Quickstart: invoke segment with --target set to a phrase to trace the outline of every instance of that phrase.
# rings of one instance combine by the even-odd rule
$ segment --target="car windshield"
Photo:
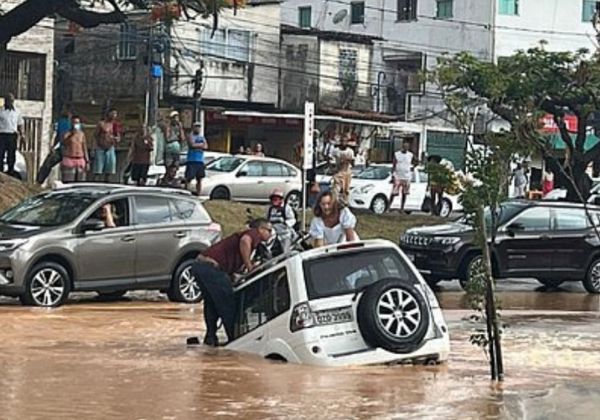
[[[375,180],[384,180],[390,175],[391,171],[391,167],[381,166],[372,166],[363,170],[355,176],[356,179]]]
[[[384,278],[392,277],[407,280],[412,283],[416,281],[415,276],[404,261],[394,249],[384,249],[366,250],[355,251],[306,261],[304,265],[305,278],[309,299],[315,299],[345,294],[354,293]]]
[[[524,209],[524,205],[520,203],[512,203],[504,203],[500,205],[497,211],[497,216],[496,221],[497,227],[505,223],[517,215],[520,211]],[[484,213],[485,217],[486,226],[491,226],[491,212],[489,208],[486,208]],[[472,225],[472,219],[470,215],[466,215],[457,221],[463,224]]]
[[[231,172],[238,168],[245,160],[245,159],[237,157],[222,157],[214,160],[206,166],[207,171],[208,170],[219,172]]]
[[[10,209],[0,216],[0,222],[7,224],[11,224],[37,226],[60,226],[71,222],[97,200],[99,194],[85,193],[57,192],[50,193],[33,197]]]

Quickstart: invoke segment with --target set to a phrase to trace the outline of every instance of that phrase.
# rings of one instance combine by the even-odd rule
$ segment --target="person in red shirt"
[[[192,272],[198,282],[204,297],[204,318],[206,326],[206,332],[204,340],[204,344],[211,346],[218,346],[217,329],[217,321],[221,317],[228,339],[232,341],[234,334],[235,304],[231,276],[244,268],[250,272],[254,267],[251,257],[252,253],[260,243],[269,239],[272,233],[272,226],[266,219],[260,219],[254,222],[255,228],[236,233],[220,241],[201,253],[192,267]]]

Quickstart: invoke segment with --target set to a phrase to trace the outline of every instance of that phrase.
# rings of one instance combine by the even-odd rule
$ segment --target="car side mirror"
[[[507,232],[510,236],[514,236],[516,232],[522,231],[524,230],[524,226],[520,223],[512,223],[511,225],[507,226],[506,230]]]
[[[98,219],[92,218],[85,221],[84,221],[81,227],[81,233],[85,233],[89,231],[100,231],[104,229],[105,227],[105,223]]]
[[[236,178],[237,177],[244,177],[248,176],[248,172],[244,170],[237,172]]]

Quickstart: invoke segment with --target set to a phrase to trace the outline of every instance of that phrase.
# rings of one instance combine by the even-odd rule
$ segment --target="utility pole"
[[[149,86],[148,111],[147,121],[149,127],[155,127],[157,124],[161,81],[163,74],[162,54],[164,49],[161,37],[156,35],[160,35],[161,30],[160,26],[153,25],[150,34],[150,63]]]
[[[199,67],[196,71],[193,82],[194,88],[193,92],[194,106],[194,113],[193,111],[194,118],[194,122],[202,121],[202,128],[204,131],[204,123],[202,120],[202,113],[200,107],[204,73],[203,75],[204,67],[204,63],[201,59]]]

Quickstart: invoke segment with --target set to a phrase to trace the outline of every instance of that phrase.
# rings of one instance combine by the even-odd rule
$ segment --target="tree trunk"
[[[567,201],[574,202],[579,202],[586,201],[590,195],[590,191],[592,187],[592,183],[590,178],[586,171],[588,164],[581,159],[573,158],[571,160],[571,170],[566,169],[570,179],[567,185]]]

